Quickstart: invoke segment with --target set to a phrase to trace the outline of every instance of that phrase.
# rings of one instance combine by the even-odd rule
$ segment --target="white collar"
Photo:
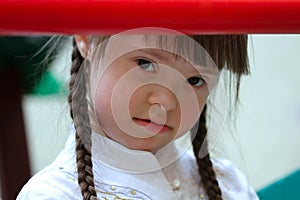
[[[139,173],[152,172],[163,168],[173,163],[186,152],[178,149],[174,142],[172,142],[160,149],[154,154],[150,152],[138,150],[133,150],[126,147],[114,141],[95,132],[92,132],[92,156],[94,161],[96,165],[100,164],[104,164],[115,169],[132,173]]]

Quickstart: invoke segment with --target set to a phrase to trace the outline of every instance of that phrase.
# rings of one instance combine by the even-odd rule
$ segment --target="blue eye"
[[[204,84],[205,84],[205,82],[203,78],[199,77],[189,77],[191,78],[187,79],[188,83],[192,85],[193,86],[198,87]]]
[[[136,61],[139,67],[143,69],[144,70],[152,72],[156,71],[156,66],[153,62],[143,59],[137,59]]]

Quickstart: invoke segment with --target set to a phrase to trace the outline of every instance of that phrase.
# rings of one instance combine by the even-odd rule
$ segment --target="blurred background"
[[[234,127],[225,124],[218,152],[224,152],[218,156],[230,159],[247,177],[250,183],[256,190],[262,199],[295,199],[300,198],[299,191],[296,195],[297,188],[300,184],[300,176],[298,171],[300,167],[300,159],[298,158],[300,151],[300,63],[299,59],[300,45],[300,35],[251,35],[249,42],[249,52],[251,75],[242,79],[240,91],[240,103],[234,116],[236,118]],[[31,176],[54,160],[56,156],[63,147],[71,122],[66,98],[67,92],[67,85],[69,78],[69,63],[70,55],[66,55],[68,51],[65,51],[60,58],[52,62],[51,66],[47,66],[38,77],[36,82],[31,88],[30,92],[25,92],[21,99],[22,114],[28,147],[28,154]],[[2,152],[1,167],[5,160]],[[6,96],[5,92],[0,96]],[[4,141],[1,135],[2,145]],[[13,142],[10,147],[14,148]],[[1,45],[1,49],[6,47]],[[1,151],[4,151],[2,146]]]

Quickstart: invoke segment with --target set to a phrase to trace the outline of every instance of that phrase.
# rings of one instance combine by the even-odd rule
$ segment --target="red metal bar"
[[[0,0],[0,35],[7,35],[48,34],[57,33],[69,34],[78,33],[115,33],[126,30],[139,27],[160,27],[172,29],[187,33],[296,33],[300,33],[300,0],[209,0],[106,0]]]

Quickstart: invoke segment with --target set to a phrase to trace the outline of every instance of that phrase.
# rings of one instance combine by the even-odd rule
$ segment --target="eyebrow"
[[[175,63],[176,61],[176,57],[174,56],[172,56],[171,52],[170,54],[171,56],[170,57],[163,54],[168,52],[161,51],[163,52],[162,53],[158,52],[161,50],[144,49],[139,49],[136,51],[141,52],[142,52],[146,54],[150,55],[161,61],[166,63],[170,61],[170,58],[174,59]],[[198,69],[197,71],[193,66],[192,69],[193,70],[189,70],[192,74],[192,72],[195,73],[199,73]]]
[[[166,62],[170,61],[170,58],[164,55],[159,52],[156,51],[158,50],[144,49],[138,49],[138,51],[139,51],[152,56],[156,58],[161,61]]]

